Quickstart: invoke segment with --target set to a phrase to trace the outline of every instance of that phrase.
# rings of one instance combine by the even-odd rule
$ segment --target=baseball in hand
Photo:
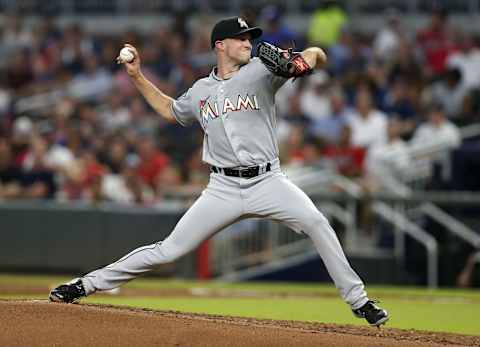
[[[122,48],[119,54],[119,56],[122,61],[122,62],[126,62],[129,63],[133,61],[134,57],[133,53],[131,52],[129,48],[125,47],[123,48]]]

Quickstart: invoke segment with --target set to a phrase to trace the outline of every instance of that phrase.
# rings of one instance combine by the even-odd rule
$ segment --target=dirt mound
[[[480,346],[480,337],[451,334],[405,331],[394,329],[384,329],[303,322],[266,320],[151,310],[87,304],[71,305],[51,303],[43,300],[24,300],[20,301],[0,300],[0,346],[92,346],[96,345],[109,346],[281,346],[442,346],[450,345]]]

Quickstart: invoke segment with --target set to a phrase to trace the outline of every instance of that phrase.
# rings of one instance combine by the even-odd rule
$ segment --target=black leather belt
[[[260,172],[260,170],[261,166],[254,166],[242,169],[223,168],[219,168],[215,166],[211,166],[211,171],[215,173],[219,173],[228,176],[246,178],[250,178],[255,177],[264,172]],[[271,171],[271,163],[267,163],[265,168],[265,172],[267,172]]]

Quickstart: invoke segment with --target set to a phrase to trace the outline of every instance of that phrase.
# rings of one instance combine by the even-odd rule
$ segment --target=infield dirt
[[[210,346],[250,346],[357,346],[480,346],[480,336],[425,332],[365,327],[292,321],[280,321],[162,311],[88,304],[65,304],[51,303],[45,300],[0,300],[0,346]]]

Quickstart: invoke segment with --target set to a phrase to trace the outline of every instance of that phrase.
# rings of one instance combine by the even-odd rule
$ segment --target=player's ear
[[[221,51],[225,50],[225,42],[222,40],[217,40],[215,43],[215,47],[217,51]]]

